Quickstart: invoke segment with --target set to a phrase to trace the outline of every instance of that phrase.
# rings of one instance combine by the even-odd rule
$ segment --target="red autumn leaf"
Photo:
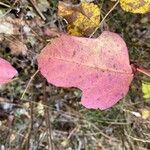
[[[129,63],[128,51],[125,43],[122,38],[118,35],[114,33],[105,31],[96,39],[84,38],[71,36],[67,35],[63,35],[53,41],[52,44],[48,44],[42,51],[38,58],[39,69],[44,77],[51,83],[57,86],[66,87],[77,87],[82,90],[83,94],[81,102],[85,107],[97,109],[98,108],[102,109],[102,110],[110,107],[116,103],[127,94],[130,84],[133,78],[133,75],[131,67]]]
[[[17,71],[13,68],[9,62],[1,58],[0,59],[0,85],[8,82],[17,74]]]

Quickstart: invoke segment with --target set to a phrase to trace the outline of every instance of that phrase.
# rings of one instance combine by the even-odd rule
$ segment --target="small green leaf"
[[[144,95],[143,96],[144,98],[149,99],[150,97],[150,83],[142,83],[142,90]]]

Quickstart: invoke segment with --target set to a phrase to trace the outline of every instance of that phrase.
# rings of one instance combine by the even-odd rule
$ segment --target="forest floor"
[[[150,110],[150,99],[143,99],[142,82],[150,82],[150,78],[138,73],[134,79],[130,88],[129,94],[113,107],[103,111],[99,110],[87,109],[80,104],[81,96],[82,92],[76,88],[59,88],[47,83],[45,79],[39,73],[34,76],[38,68],[36,59],[42,48],[53,38],[60,32],[66,32],[65,21],[57,15],[57,0],[37,0],[35,4],[33,0],[1,0],[0,5],[0,57],[4,58],[10,62],[17,69],[19,76],[15,78],[11,83],[0,87],[0,150],[74,150],[146,150],[150,149],[150,117],[142,117],[143,110]],[[118,4],[104,21],[104,26],[100,27],[96,34],[99,34],[106,29],[119,34],[123,37],[127,44],[129,51],[130,61],[137,64],[150,69],[150,14],[134,14],[123,11]],[[103,18],[116,2],[108,0],[95,0],[94,3],[101,7],[101,17]],[[5,27],[3,32],[1,28],[3,24]],[[46,32],[50,33],[47,36]],[[25,95],[22,94],[26,91]],[[65,2],[69,3],[69,0]]]

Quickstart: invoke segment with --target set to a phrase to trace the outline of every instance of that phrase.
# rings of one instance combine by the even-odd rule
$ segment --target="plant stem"
[[[142,73],[150,77],[150,70],[145,69],[143,68],[137,67],[136,69],[137,71]]]

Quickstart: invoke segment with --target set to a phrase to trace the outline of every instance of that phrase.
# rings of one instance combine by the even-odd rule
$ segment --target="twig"
[[[119,3],[120,0],[118,0],[114,5],[104,17],[97,28],[93,31],[93,32],[89,37],[91,38],[96,32],[100,27],[101,25],[108,16],[114,9]]]
[[[135,141],[139,141],[145,143],[150,143],[150,140],[146,140],[137,138],[129,135],[129,137],[133,139]]]
[[[32,101],[24,99],[21,100],[31,103],[30,102],[37,105],[40,103],[38,102]],[[49,108],[49,106],[42,104],[40,105],[44,106],[42,107]]]
[[[23,99],[32,81],[37,74],[38,74],[39,70],[37,70],[31,77],[23,93],[21,97],[21,99]]]
[[[150,143],[150,140],[141,139],[136,137],[131,136],[129,133],[128,134],[126,130],[125,132],[126,136],[127,136],[132,139],[132,140],[141,142],[146,143]]]
[[[12,79],[5,84],[9,84],[18,80],[20,78],[16,77]]]
[[[79,128],[79,126],[76,127],[72,130],[67,138],[67,142],[71,137]]]
[[[26,147],[26,141],[28,141],[28,136],[29,132],[26,132],[24,137],[25,138],[21,140],[19,147],[19,149],[26,149],[24,150],[28,149]]]
[[[19,0],[15,0],[13,4],[11,5],[13,6],[8,7],[9,9],[2,15],[0,15],[0,17],[3,17],[7,15],[13,8],[18,1]],[[1,3],[2,3],[2,2],[1,1]],[[3,2],[3,4],[4,4],[4,3]]]
[[[0,5],[4,6],[8,8],[10,8],[10,6],[9,5],[2,2],[0,2]]]
[[[48,137],[48,146],[49,148],[47,149],[52,150],[53,150],[52,135],[51,125],[50,118],[49,109],[45,107],[45,113],[44,111],[45,115],[46,125],[47,126],[48,134],[47,139]],[[44,98],[43,103],[48,106],[48,102],[46,92],[46,82],[44,79]]]
[[[34,8],[42,19],[45,21],[47,19],[45,17],[36,5],[34,1],[33,0],[29,0],[29,1],[33,6]]]

